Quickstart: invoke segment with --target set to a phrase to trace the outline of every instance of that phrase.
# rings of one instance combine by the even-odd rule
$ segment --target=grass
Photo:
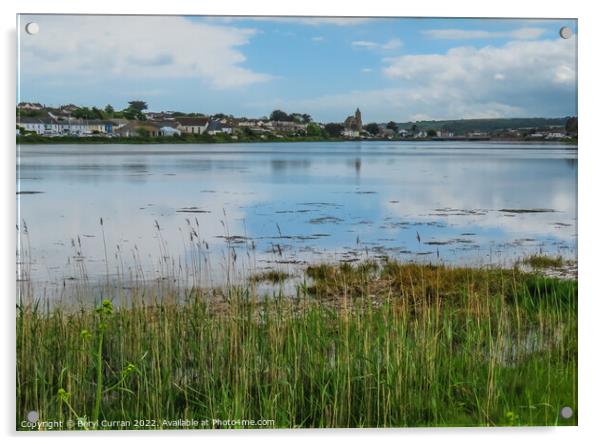
[[[283,282],[291,276],[290,274],[282,271],[273,270],[270,270],[259,273],[250,276],[249,281],[253,283],[258,283],[262,282],[275,283]]]
[[[524,263],[528,265],[534,269],[540,269],[559,268],[564,265],[564,259],[560,256],[556,257],[552,257],[543,255],[532,255],[524,260]]]
[[[41,421],[63,421],[63,428],[178,428],[192,426],[165,422],[180,419],[208,420],[194,428],[240,427],[242,420],[273,420],[267,427],[345,427],[577,425],[577,283],[514,270],[457,268],[426,265],[369,262],[356,265],[322,265],[309,267],[295,297],[258,298],[250,288],[232,286],[222,291],[190,289],[181,303],[167,295],[133,295],[131,301],[114,307],[110,301],[99,302],[98,309],[60,307],[42,308],[39,303],[17,306],[17,429],[29,429],[23,422],[28,411],[37,410]],[[575,416],[563,420],[558,413],[563,406],[572,406]],[[65,424],[85,418],[80,427]]]

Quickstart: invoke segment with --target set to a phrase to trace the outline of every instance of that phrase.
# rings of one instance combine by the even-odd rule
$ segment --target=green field
[[[216,289],[188,289],[184,297],[133,290],[130,298],[112,302],[98,298],[98,308],[45,306],[41,303],[20,304],[17,308],[17,378],[16,387],[17,429],[49,429],[43,423],[32,427],[24,423],[30,410],[39,413],[39,421],[64,423],[59,428],[217,428],[248,427],[252,428],[577,425],[577,281],[548,278],[514,269],[482,268],[478,269],[409,264],[368,262],[357,265],[318,265],[307,268],[294,297],[283,296],[275,285],[273,295],[262,295],[255,289],[260,276],[250,279],[248,285]],[[560,408],[570,406],[575,414],[567,420],[560,417]],[[274,421],[266,425],[236,424],[236,420]],[[172,423],[181,419],[197,419],[198,426]],[[270,278],[274,281],[288,277],[275,275]],[[77,426],[78,417],[88,423]]]

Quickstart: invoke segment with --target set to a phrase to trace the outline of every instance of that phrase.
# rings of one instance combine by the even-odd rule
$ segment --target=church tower
[[[361,132],[362,130],[362,124],[361,113],[359,109],[360,108],[357,108],[355,114],[355,120],[357,131]]]

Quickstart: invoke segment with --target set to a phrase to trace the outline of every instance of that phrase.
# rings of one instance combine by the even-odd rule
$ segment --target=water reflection
[[[202,264],[207,278],[218,282],[226,275],[268,265],[331,260],[353,261],[368,256],[454,263],[482,263],[511,260],[527,253],[543,251],[573,257],[576,253],[576,203],[577,151],[565,146],[480,143],[328,143],[126,146],[21,146],[18,162],[19,218],[27,222],[31,277],[37,282],[59,282],[78,273],[81,261],[89,277],[103,277],[109,262],[110,273],[139,271],[149,278],[175,271],[184,276],[195,272],[192,264]],[[237,255],[237,267],[230,265],[232,251]]]

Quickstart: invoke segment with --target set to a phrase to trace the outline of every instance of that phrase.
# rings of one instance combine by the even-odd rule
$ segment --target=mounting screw
[[[561,409],[560,414],[562,418],[567,419],[571,418],[573,415],[573,411],[571,407],[567,406],[566,406]]]
[[[37,411],[30,411],[27,415],[27,419],[29,422],[34,423],[38,421],[39,419],[39,415]]]
[[[33,35],[37,34],[39,31],[39,25],[35,22],[31,22],[27,24],[26,23],[25,30],[28,34]]]
[[[561,27],[559,33],[561,38],[566,39],[567,39],[571,38],[572,34],[572,30],[568,27],[564,26],[565,27]]]

